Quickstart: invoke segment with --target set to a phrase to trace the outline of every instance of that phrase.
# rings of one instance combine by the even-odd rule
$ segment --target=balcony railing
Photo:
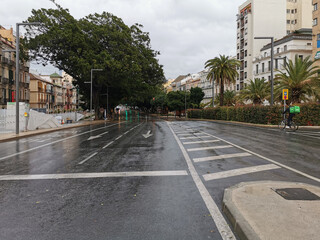
[[[2,63],[7,64],[8,64],[9,60],[8,58],[4,57],[1,58]]]

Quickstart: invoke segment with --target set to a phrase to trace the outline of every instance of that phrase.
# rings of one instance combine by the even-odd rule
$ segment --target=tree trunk
[[[95,120],[99,120],[100,118],[100,111],[99,96],[100,95],[99,91],[94,91],[93,89],[93,106],[94,104],[93,108],[95,111]]]
[[[225,80],[221,79],[220,88],[220,106],[223,106],[224,104],[224,81]]]

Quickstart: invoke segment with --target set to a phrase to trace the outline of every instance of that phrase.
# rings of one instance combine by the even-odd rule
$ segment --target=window
[[[291,34],[290,33],[290,30],[287,30],[287,35]]]
[[[247,61],[246,60],[244,66],[246,69],[247,65]]]
[[[317,41],[320,41],[320,34],[317,34]]]
[[[290,20],[287,20],[287,24],[290,24]]]
[[[268,80],[270,83],[271,79],[271,76],[268,76]]]
[[[237,84],[237,89],[239,92],[239,84]]]
[[[318,19],[316,18],[314,19],[313,20],[313,26],[316,26],[318,23]]]
[[[292,15],[294,13],[294,9],[292,9],[291,11]]]
[[[259,72],[259,66],[260,65],[256,64],[256,74],[260,73]]]
[[[287,45],[284,46],[284,51],[287,51]]]
[[[314,11],[318,10],[318,6],[316,2],[314,5]]]
[[[295,13],[297,13],[297,9],[295,9]]]
[[[245,57],[247,57],[247,50],[245,50]]]
[[[247,41],[245,41],[245,46],[247,46]]]
[[[287,9],[287,14],[290,14],[290,9]]]
[[[271,69],[271,61],[268,61],[268,71],[272,70]]]
[[[247,77],[247,72],[245,72],[244,74],[245,80]]]
[[[277,48],[277,53],[281,52],[280,51],[280,48]]]
[[[275,59],[275,68],[278,69],[278,59]]]
[[[262,63],[262,72],[264,72],[264,69],[265,63]]]
[[[307,46],[311,46],[313,44],[311,43],[307,43]]]
[[[299,57],[302,61],[303,59],[303,55],[299,55]]]
[[[239,52],[237,55],[237,59],[239,59]]]

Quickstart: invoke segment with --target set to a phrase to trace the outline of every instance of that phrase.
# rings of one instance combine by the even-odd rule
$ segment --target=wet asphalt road
[[[221,209],[224,189],[241,182],[270,180],[302,182],[320,186],[320,131],[299,131],[295,133],[261,128],[209,122],[178,121],[168,122],[157,120],[140,119],[140,121],[128,121],[71,129],[0,144],[0,239],[222,239],[218,225],[227,223],[212,214],[210,206],[206,205],[208,197]],[[202,185],[209,192],[209,196],[201,195],[198,188]],[[120,172],[121,176],[111,177],[102,174]],[[142,136],[151,130],[152,136],[146,138]],[[232,176],[234,169],[240,170],[237,175]],[[207,160],[208,157],[219,157],[214,160]],[[135,172],[137,176],[125,175]],[[200,177],[198,183],[194,174]],[[261,166],[264,170],[257,171]],[[186,155],[191,161],[187,162]],[[245,173],[243,168],[250,172]]]

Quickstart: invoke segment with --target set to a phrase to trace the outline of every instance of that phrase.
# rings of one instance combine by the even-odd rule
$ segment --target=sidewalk
[[[0,134],[0,142],[3,142],[15,140],[21,138],[33,136],[47,133],[74,128],[92,125],[102,124],[106,122],[108,122],[103,120],[93,121],[85,120],[77,123],[67,124],[62,125],[61,127],[48,129],[40,129],[32,131],[22,132],[21,132],[17,135],[14,133],[10,133]]]
[[[258,182],[241,183],[225,190],[223,202],[223,210],[230,222],[239,239],[252,240],[260,239],[271,240],[298,240],[303,239],[314,240],[319,239],[320,233],[320,188],[315,186],[301,183],[264,181]]]

